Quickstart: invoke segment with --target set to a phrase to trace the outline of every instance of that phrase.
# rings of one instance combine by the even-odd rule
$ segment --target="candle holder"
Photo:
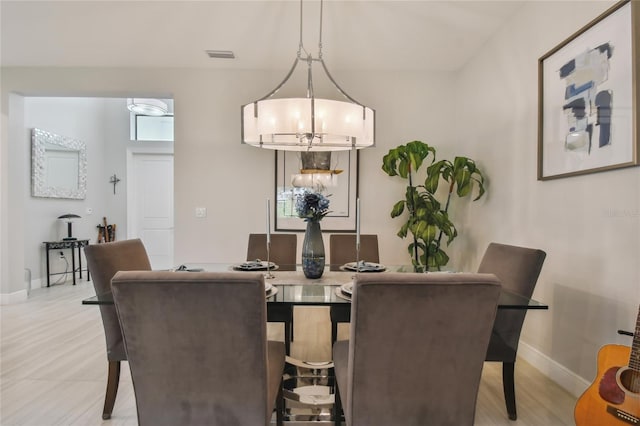
[[[358,197],[356,200],[356,272],[360,272],[361,267],[360,264],[360,243],[361,243],[360,239],[361,235],[360,220],[360,200]]]
[[[268,240],[266,245],[267,251],[267,271],[264,275],[266,279],[272,279],[276,277],[271,273],[270,263],[270,248],[271,244],[269,240]]]

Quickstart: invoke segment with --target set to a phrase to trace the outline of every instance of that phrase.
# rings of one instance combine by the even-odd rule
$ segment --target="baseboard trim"
[[[518,355],[539,370],[553,381],[577,398],[589,387],[590,383],[586,380],[576,374],[530,345],[521,341],[518,348]]]
[[[46,283],[44,286],[43,284],[44,280],[41,278],[39,278],[31,280],[31,290],[39,288],[46,287]]]
[[[28,299],[27,289],[23,289],[16,292],[10,293],[0,293],[0,305],[6,305],[24,302]]]

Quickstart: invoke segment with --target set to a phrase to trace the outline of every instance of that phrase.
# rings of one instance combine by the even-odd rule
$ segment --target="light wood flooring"
[[[125,362],[112,419],[107,421],[101,419],[106,380],[106,360],[103,333],[99,311],[96,306],[81,305],[81,300],[94,294],[92,284],[81,280],[76,286],[65,284],[32,291],[27,302],[0,307],[1,315],[0,382],[0,426],[104,425],[115,426],[137,424],[134,394],[129,372]],[[516,387],[519,419],[514,422],[508,420],[503,401],[500,364],[486,362],[480,387],[475,425],[546,426],[573,425],[573,409],[576,399],[547,378],[525,361],[519,360],[516,365]],[[297,358],[316,361],[329,359],[330,325],[327,308],[296,308],[295,341],[292,345],[292,355]],[[271,339],[282,339],[282,326],[269,324],[269,334]],[[344,335],[348,329],[342,327],[339,334]]]

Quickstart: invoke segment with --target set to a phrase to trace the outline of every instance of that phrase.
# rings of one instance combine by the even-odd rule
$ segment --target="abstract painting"
[[[639,155],[636,131],[639,121],[637,104],[640,91],[638,87],[638,52],[640,48],[639,25],[640,6],[627,0],[618,3],[539,59],[539,121],[538,144],[538,180],[544,180],[638,165]]]

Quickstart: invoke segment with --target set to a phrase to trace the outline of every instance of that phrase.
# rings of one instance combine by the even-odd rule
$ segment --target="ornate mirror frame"
[[[37,197],[73,199],[85,199],[86,195],[87,171],[87,163],[86,146],[84,142],[47,132],[35,127],[32,131],[32,196]]]

